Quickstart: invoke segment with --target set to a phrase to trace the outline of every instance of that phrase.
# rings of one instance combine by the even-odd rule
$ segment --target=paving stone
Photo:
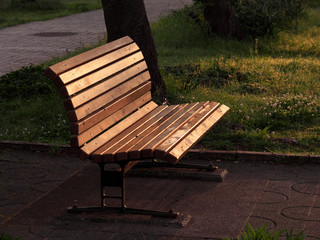
[[[223,182],[217,182],[182,179],[143,178],[131,177],[127,178],[127,203],[128,207],[151,209],[166,210],[170,209],[177,210],[185,216],[190,216],[188,223],[184,226],[178,226],[166,220],[160,220],[143,217],[121,217],[113,215],[107,217],[87,216],[82,214],[74,216],[67,213],[65,209],[75,203],[82,205],[99,205],[99,186],[98,167],[92,164],[84,166],[80,172],[77,164],[71,178],[66,172],[62,172],[65,179],[61,184],[56,187],[51,186],[49,192],[31,204],[10,220],[3,226],[30,226],[33,230],[33,234],[46,236],[50,239],[55,239],[59,236],[66,236],[65,239],[76,239],[97,236],[97,239],[102,239],[106,236],[122,239],[129,235],[144,239],[217,239],[221,237],[228,237],[233,238],[239,235],[248,221],[256,228],[265,224],[271,230],[280,230],[286,228],[293,228],[295,232],[304,229],[311,236],[319,236],[319,230],[315,227],[318,222],[319,208],[318,182],[309,178],[305,179],[308,175],[308,167],[304,167],[302,172],[299,166],[282,166],[263,163],[239,162],[214,162],[221,167],[229,168],[229,172]],[[51,156],[35,153],[30,154],[15,151],[12,156],[7,155],[7,159],[36,163],[41,159],[50,162],[69,164],[71,160],[80,161],[76,158],[70,158]],[[320,170],[318,164],[309,169]],[[32,234],[29,230],[26,236],[31,239]],[[4,189],[3,185],[0,189]]]

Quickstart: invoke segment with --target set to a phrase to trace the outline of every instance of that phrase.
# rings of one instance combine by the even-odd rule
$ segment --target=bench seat
[[[205,133],[209,131],[226,112],[228,108],[215,102],[200,102],[187,104],[166,106],[168,105],[157,106],[155,103],[151,102],[116,126],[117,129],[124,129],[118,132],[113,138],[112,129],[99,137],[91,143],[82,148],[83,151],[88,151],[92,145],[97,145],[103,138],[102,142],[107,141],[98,150],[94,151],[91,155],[92,162],[113,162],[154,158],[163,159],[172,164],[176,164],[183,156]],[[128,123],[135,122],[127,128]]]
[[[71,146],[77,148],[81,159],[89,159],[101,167],[101,178],[110,180],[110,175],[118,180],[109,184],[106,180],[102,180],[101,186],[102,192],[104,187],[116,185],[124,189],[124,174],[141,159],[162,159],[174,165],[230,110],[227,106],[214,102],[200,102],[175,105],[158,105],[152,101],[150,74],[142,53],[136,43],[129,37],[124,37],[88,51],[51,66],[46,71],[46,75],[51,78],[57,87],[62,98],[70,121]],[[108,163],[119,163],[122,176],[104,172],[104,166]],[[124,210],[124,190],[122,198],[123,202],[122,206]],[[106,198],[104,192],[101,196],[102,200]]]

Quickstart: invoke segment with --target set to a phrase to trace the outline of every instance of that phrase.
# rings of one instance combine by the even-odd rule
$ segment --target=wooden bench
[[[200,102],[177,105],[158,105],[152,101],[150,75],[142,53],[136,43],[128,36],[123,38],[96,48],[51,66],[46,71],[46,75],[54,81],[64,102],[71,125],[71,146],[79,149],[79,155],[81,159],[89,159],[100,166],[101,172],[101,205],[97,208],[101,210],[106,208],[105,199],[113,196],[106,196],[103,189],[108,186],[120,187],[123,191],[120,197],[122,201],[121,210],[131,212],[125,205],[125,173],[140,160],[147,159],[162,159],[171,164],[175,164],[229,111],[228,107],[215,102]],[[119,171],[110,172],[105,170],[105,163],[116,163],[120,165]]]

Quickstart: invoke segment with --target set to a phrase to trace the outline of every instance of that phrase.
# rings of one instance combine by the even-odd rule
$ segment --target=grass
[[[20,240],[23,238],[21,237],[16,237],[16,238],[10,235],[3,232],[0,234],[0,240]]]
[[[2,0],[0,8],[0,29],[3,28],[33,21],[41,21],[55,18],[77,13],[98,9],[102,7],[100,0],[61,0],[62,4],[58,6],[57,5],[51,9],[22,8],[10,7],[10,0]],[[47,6],[49,5],[46,1],[51,2],[55,0],[42,0],[44,3],[40,5]]]
[[[153,24],[154,37],[157,44],[159,62],[162,73],[167,85],[169,94],[169,102],[174,103],[209,100],[222,102],[231,107],[231,111],[227,117],[206,136],[202,142],[204,147],[214,149],[237,149],[244,150],[301,153],[320,153],[319,138],[320,128],[318,123],[320,116],[319,81],[320,63],[319,59],[320,21],[319,17],[320,7],[307,10],[307,18],[301,19],[297,28],[289,32],[282,32],[276,37],[267,37],[251,41],[238,42],[231,39],[225,40],[217,37],[207,38],[204,32],[181,12],[162,19],[158,22]],[[170,31],[176,33],[174,38],[169,36]]]
[[[241,235],[240,238],[235,239],[238,240],[258,240],[256,239],[263,240],[276,240],[280,239],[293,240],[303,240],[305,237],[302,231],[295,235],[293,233],[293,228],[289,231],[286,229],[281,230],[277,232],[271,232],[267,229],[266,225],[262,226],[255,230],[254,230],[250,224],[251,223],[247,223],[245,229]],[[230,240],[230,238],[223,238],[223,240]]]
[[[320,90],[319,76],[320,70],[320,7],[315,1],[313,7],[307,10],[306,17],[300,20],[296,29],[282,32],[278,36],[240,42],[230,39],[223,39],[216,37],[207,37],[206,31],[190,19],[183,9],[152,24],[152,29],[157,49],[160,69],[167,86],[168,100],[171,104],[186,102],[211,100],[220,102],[229,106],[231,110],[225,119],[220,122],[201,142],[203,148],[230,150],[238,149],[243,150],[314,154],[320,154]],[[1,113],[0,126],[0,139],[34,141],[58,143],[67,143],[69,138],[67,118],[54,86],[41,74],[47,66],[62,59],[57,59],[41,66],[25,68],[1,77],[0,83]],[[37,86],[28,90],[31,82]]]

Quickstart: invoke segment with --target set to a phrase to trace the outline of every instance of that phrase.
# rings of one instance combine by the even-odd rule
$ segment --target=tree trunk
[[[150,72],[152,84],[152,91],[153,97],[157,98],[162,101],[165,99],[166,93],[165,85],[159,71],[155,46],[145,8],[143,0],[101,0],[104,12],[105,21],[107,32],[108,42],[115,40],[124,36],[129,36],[137,43],[143,53]]]
[[[234,37],[239,40],[243,39],[244,37],[243,31],[242,31],[240,26],[235,17],[235,15],[229,0],[200,0],[204,5],[204,17],[208,22],[212,31],[219,36],[224,37],[230,37],[228,36]]]

